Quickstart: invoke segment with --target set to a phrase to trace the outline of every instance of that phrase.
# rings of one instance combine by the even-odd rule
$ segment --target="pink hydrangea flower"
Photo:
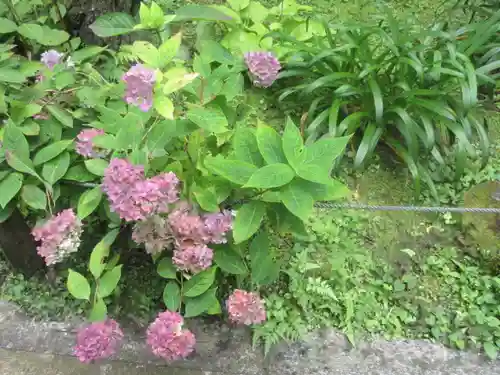
[[[176,239],[179,243],[187,242],[194,243],[208,243],[209,237],[206,229],[204,220],[199,215],[191,213],[190,205],[184,204],[180,204],[174,211],[169,214],[168,222]]]
[[[132,239],[139,244],[144,244],[147,253],[154,255],[159,253],[172,244],[173,240],[172,234],[165,218],[157,215],[155,215],[143,221],[137,222],[134,227],[132,234]]]
[[[183,324],[184,320],[182,316],[176,312],[166,311],[159,314],[155,321],[149,327],[147,331],[147,343],[155,355],[168,361],[172,361],[185,358],[193,352],[196,341],[193,333],[187,329],[183,329]]]
[[[281,69],[281,65],[275,56],[269,52],[249,52],[244,55],[245,62],[249,70],[249,73],[254,85],[256,86],[265,88],[271,86],[277,78],[278,74]]]
[[[208,268],[212,265],[213,257],[213,250],[202,244],[191,244],[193,245],[182,246],[175,249],[174,251],[172,260],[179,270],[190,272],[194,274],[198,273]]]
[[[237,323],[248,325],[261,323],[266,320],[266,313],[263,301],[257,293],[249,292],[237,289],[229,296],[226,304],[230,319]]]
[[[101,129],[88,128],[90,129],[85,129],[80,132],[77,136],[77,140],[75,148],[77,153],[85,157],[90,158],[100,157],[103,156],[102,153],[100,153],[95,149],[92,141],[94,137],[105,134],[105,132]]]
[[[61,62],[61,57],[62,59],[63,54],[58,52],[57,51],[52,49],[45,52],[41,54],[41,59],[39,60],[43,63],[51,70],[58,64]]]
[[[205,226],[205,230],[209,238],[207,242],[220,244],[221,243],[226,243],[227,241],[226,236],[225,238],[226,233],[232,229],[233,221],[233,215],[228,209],[220,213],[213,213],[207,214],[203,217]]]
[[[41,242],[41,245],[37,247],[38,254],[43,257],[47,265],[51,265],[60,262],[66,258],[69,254],[77,251],[80,245],[80,239],[82,231],[81,223],[77,218],[72,209],[66,209],[50,219],[42,225],[34,228],[32,234],[35,240]]]
[[[137,64],[132,67],[123,75],[122,79],[126,84],[126,91],[124,99],[128,103],[139,107],[142,111],[147,112],[152,107],[153,101],[153,90],[155,82],[156,82],[155,71],[146,67],[141,64]]]
[[[123,338],[123,333],[117,322],[111,319],[107,319],[106,321],[89,324],[77,332],[77,342],[74,348],[74,352],[76,356],[81,362],[90,363],[95,360],[107,358],[115,353],[119,344]]]
[[[116,158],[111,160],[103,179],[103,190],[107,195],[110,202],[111,210],[127,221],[134,221],[143,220],[155,214],[159,213],[168,212],[168,205],[178,200],[178,192],[177,188],[179,181],[173,172],[165,173],[145,180],[143,167],[139,166],[135,166],[123,159]]]

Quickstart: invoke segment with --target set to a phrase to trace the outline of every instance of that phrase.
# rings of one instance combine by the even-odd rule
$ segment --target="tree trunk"
[[[44,269],[44,263],[42,259],[37,253],[36,248],[36,244],[31,234],[31,231],[20,212],[16,209],[6,221],[0,223],[0,248],[3,252],[7,260],[15,270],[20,272],[27,277],[31,277],[37,271]]]

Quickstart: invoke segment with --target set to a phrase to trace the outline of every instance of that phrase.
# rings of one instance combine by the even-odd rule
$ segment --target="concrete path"
[[[343,335],[333,330],[321,330],[311,334],[302,341],[289,346],[284,344],[277,347],[266,358],[260,349],[252,348],[249,331],[244,328],[229,326],[219,321],[189,321],[189,327],[195,333],[197,340],[196,351],[186,360],[168,364],[152,355],[145,345],[144,329],[134,334],[127,330],[125,342],[117,355],[109,361],[91,365],[80,364],[71,354],[77,327],[83,322],[37,322],[24,316],[16,306],[0,301],[0,375],[98,375],[102,374],[125,375],[500,375],[500,360],[492,361],[477,353],[455,351],[427,341],[419,340],[379,340],[360,342],[353,348]]]

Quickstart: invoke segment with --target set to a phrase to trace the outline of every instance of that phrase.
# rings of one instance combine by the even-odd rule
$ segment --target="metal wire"
[[[431,212],[444,213],[448,212],[463,213],[473,213],[496,214],[500,214],[500,208],[480,208],[458,207],[444,207],[422,206],[384,205],[375,205],[351,203],[335,203],[326,201],[324,202],[316,202],[315,207],[323,209],[353,209],[358,210],[381,211],[401,211],[424,212]]]

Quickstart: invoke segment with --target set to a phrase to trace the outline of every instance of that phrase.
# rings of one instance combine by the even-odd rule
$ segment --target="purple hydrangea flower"
[[[153,106],[153,90],[155,82],[156,82],[155,71],[146,67],[141,64],[137,64],[132,67],[123,75],[122,79],[126,84],[126,91],[124,99],[128,103],[139,107],[142,111],[146,112]]]
[[[32,230],[32,234],[35,240],[41,242],[41,245],[37,247],[38,254],[43,257],[47,265],[51,265],[60,262],[66,258],[69,254],[77,251],[80,245],[80,239],[82,231],[81,223],[76,216],[72,209],[66,209],[50,219],[42,225],[36,227]]]
[[[147,343],[155,355],[169,361],[185,358],[193,351],[196,342],[194,334],[187,329],[183,329],[184,318],[176,312],[166,311],[159,314],[155,321],[149,327],[147,331]]]
[[[275,56],[269,52],[249,52],[244,55],[245,62],[249,70],[250,76],[254,85],[258,87],[262,87],[266,88],[272,85],[276,79],[281,68],[281,65]]]
[[[261,323],[266,320],[266,313],[263,301],[257,293],[249,292],[242,290],[236,289],[229,297],[226,303],[230,319],[237,323],[248,325]]]
[[[107,358],[115,353],[119,344],[123,337],[123,333],[117,322],[111,319],[107,319],[106,321],[89,324],[77,332],[77,342],[74,348],[74,352],[76,356],[81,362],[90,363],[95,360]]]
[[[96,150],[95,149],[92,141],[95,136],[106,134],[102,129],[95,129],[85,129],[80,132],[77,136],[77,140],[75,148],[76,152],[81,155],[88,158],[93,158],[102,156],[103,155]]]
[[[198,273],[208,268],[212,265],[213,255],[213,250],[202,244],[193,244],[179,247],[174,250],[172,261],[179,270],[190,272],[194,274]]]
[[[107,195],[110,202],[110,206],[111,210],[127,221],[133,221],[144,220],[149,217],[158,213],[164,213],[169,211],[168,204],[173,203],[178,200],[178,188],[179,181],[173,172],[163,173],[157,176],[145,180],[143,167],[139,166],[135,166],[123,159],[113,158],[105,172],[102,188]]]
[[[231,212],[226,210],[221,213],[212,213],[204,215],[205,230],[208,236],[208,242],[220,244],[221,243],[226,243],[227,241],[226,236],[225,238],[226,233],[232,229],[233,221],[233,216]]]
[[[51,70],[55,67],[55,65],[59,64],[63,55],[62,53],[56,52],[58,51],[52,49],[45,52],[41,54],[41,60],[39,60],[43,63]]]
[[[147,253],[154,255],[159,253],[165,249],[168,246],[173,243],[173,237],[167,222],[166,218],[156,215],[146,219],[135,224],[132,234],[132,239],[139,244],[144,244]]]

